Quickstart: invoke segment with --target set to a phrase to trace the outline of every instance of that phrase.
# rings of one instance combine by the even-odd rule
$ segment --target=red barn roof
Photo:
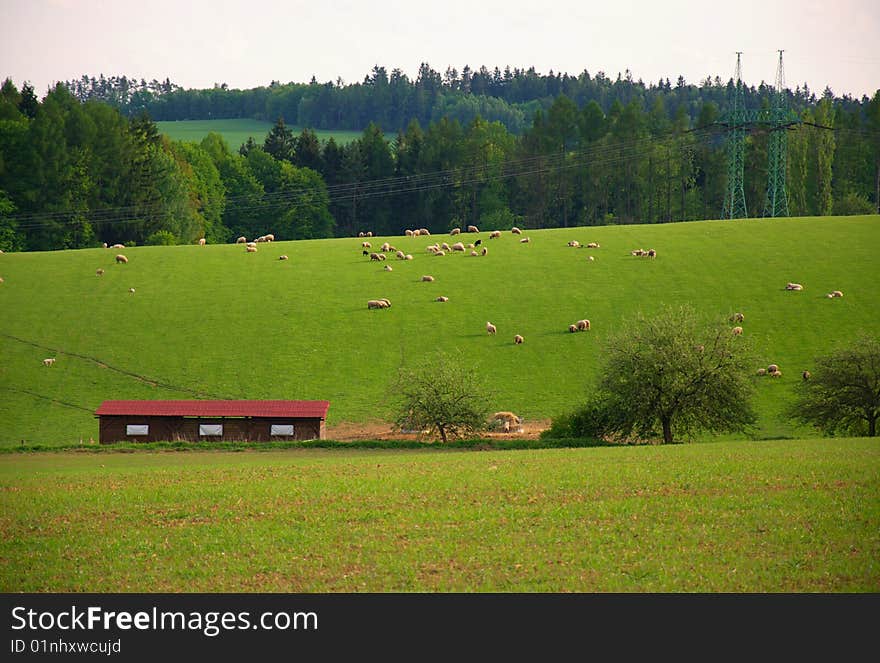
[[[107,415],[161,416],[226,417],[318,418],[325,419],[329,408],[329,401],[257,400],[112,400],[103,402],[95,412],[96,416]]]

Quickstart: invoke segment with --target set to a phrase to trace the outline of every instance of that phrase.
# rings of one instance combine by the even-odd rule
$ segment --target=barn
[[[99,420],[99,441],[103,444],[118,442],[187,441],[260,441],[325,439],[325,419],[329,408],[329,401],[273,400],[109,400],[102,403],[94,414]]]

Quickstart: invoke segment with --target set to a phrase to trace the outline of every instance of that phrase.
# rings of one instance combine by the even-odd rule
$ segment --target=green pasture
[[[211,131],[222,135],[231,149],[235,151],[251,137],[261,145],[274,123],[250,119],[224,119],[222,120],[196,120],[162,121],[156,122],[160,132],[171,139],[192,142],[201,142]],[[322,143],[332,137],[340,145],[346,144],[360,137],[362,132],[342,130],[314,130],[318,138]],[[302,127],[288,126],[296,136],[301,132]]]
[[[491,387],[493,409],[514,411],[531,420],[550,418],[581,404],[594,381],[603,341],[633,314],[657,312],[663,305],[688,303],[709,317],[745,313],[743,341],[752,344],[757,367],[777,362],[783,378],[755,378],[759,425],[754,438],[810,437],[812,430],[795,428],[780,415],[802,373],[815,358],[863,331],[880,333],[880,260],[880,216],[719,221],[527,231],[528,245],[509,232],[492,241],[485,230],[478,235],[387,238],[414,259],[376,262],[362,255],[361,238],[264,243],[255,254],[238,245],[125,248],[129,264],[114,264],[115,249],[100,249],[0,255],[0,424],[0,446],[68,444],[98,436],[93,410],[105,399],[239,398],[244,399],[329,399],[329,423],[387,420],[398,368],[423,363],[437,350],[444,350],[458,365],[477,368]],[[437,258],[424,250],[431,243],[480,237],[489,251],[485,258],[456,253]],[[592,321],[591,332],[569,334],[568,324],[585,317]],[[386,297],[393,303],[389,310],[367,310],[367,300]],[[656,248],[657,259],[631,257],[634,248]],[[600,243],[599,249],[569,248],[571,240]],[[790,280],[805,285],[801,293],[783,289]],[[487,320],[497,325],[497,336],[486,335]],[[838,300],[824,297],[837,288],[845,294]],[[41,365],[44,357],[58,358],[51,368]],[[513,345],[514,334],[524,335],[525,344]],[[374,251],[386,239],[370,238]],[[432,284],[420,281],[426,273],[436,277]]]
[[[479,452],[443,451],[326,451],[166,453],[77,453],[3,454],[0,460],[0,591],[7,592],[498,592],[880,592],[880,444],[863,438],[721,442],[693,445]]]

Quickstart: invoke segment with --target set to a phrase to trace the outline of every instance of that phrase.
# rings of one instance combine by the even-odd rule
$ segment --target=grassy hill
[[[104,399],[193,398],[197,397],[330,399],[329,423],[386,419],[391,385],[399,367],[424,361],[435,350],[445,350],[462,365],[478,368],[492,384],[495,408],[517,411],[529,419],[548,418],[579,405],[593,381],[602,341],[636,311],[651,313],[665,304],[688,303],[709,316],[744,312],[744,336],[753,343],[762,365],[779,363],[783,379],[757,379],[760,437],[810,435],[780,419],[779,412],[811,359],[864,330],[880,333],[879,279],[880,216],[727,221],[527,231],[532,243],[522,244],[509,231],[494,241],[479,233],[490,253],[484,257],[428,255],[424,247],[449,236],[387,238],[398,248],[414,255],[413,261],[372,262],[362,255],[360,238],[262,244],[253,255],[236,245],[126,248],[129,264],[114,264],[115,250],[97,249],[0,255],[0,357],[0,446],[27,442],[58,443],[98,436],[93,411]],[[584,316],[592,321],[592,332],[569,334],[566,326]],[[393,302],[389,310],[367,310],[366,300],[385,296]],[[656,260],[630,256],[633,248],[656,248]],[[593,250],[566,247],[571,239],[602,244]],[[787,281],[803,283],[804,292],[784,291]],[[837,288],[845,293],[842,299],[827,299],[824,294]],[[486,320],[498,326],[497,337],[485,334]],[[57,356],[56,365],[44,368],[42,358]],[[423,273],[436,276],[433,284],[419,281]],[[516,333],[526,337],[523,346],[512,343]],[[439,294],[449,296],[447,304],[434,301]],[[370,239],[375,249],[384,239]]]
[[[258,144],[262,144],[273,123],[249,119],[225,119],[223,120],[200,120],[162,121],[156,122],[160,132],[175,140],[199,142],[210,132],[220,133],[228,143],[231,149],[236,150],[252,136]],[[340,130],[336,131],[326,130],[315,130],[318,139],[323,142],[333,137],[338,144],[344,145],[361,136],[361,132]],[[289,126],[295,135],[299,134],[301,127]]]

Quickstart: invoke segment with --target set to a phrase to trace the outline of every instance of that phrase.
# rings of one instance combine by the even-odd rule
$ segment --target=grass
[[[878,592],[880,583],[880,444],[868,439],[819,440],[745,441],[692,445],[510,451],[277,451],[261,453],[5,454],[0,459],[0,592],[413,592]]]
[[[491,384],[493,409],[514,411],[532,420],[549,418],[580,405],[594,381],[603,341],[637,311],[650,314],[666,304],[688,303],[708,317],[745,313],[743,340],[753,344],[757,365],[780,364],[783,379],[755,378],[759,438],[808,437],[811,433],[780,418],[803,369],[812,367],[812,359],[863,331],[880,332],[876,285],[880,278],[875,246],[880,245],[880,216],[751,220],[527,231],[531,244],[521,244],[510,232],[493,241],[481,233],[489,255],[432,257],[424,247],[449,236],[387,239],[415,257],[413,261],[372,262],[362,255],[360,238],[270,243],[251,254],[234,245],[126,248],[129,264],[116,265],[113,250],[96,249],[0,255],[0,357],[0,446],[80,444],[98,436],[94,410],[105,399],[241,398],[326,399],[331,402],[328,424],[388,419],[398,367],[416,365],[440,347],[463,365],[477,368]],[[585,316],[593,322],[590,333],[569,334],[568,324]],[[657,259],[631,257],[631,248],[657,248]],[[367,299],[390,298],[391,309],[367,310]],[[570,239],[601,244],[596,250],[567,248]],[[783,290],[788,281],[803,283],[803,293]],[[496,337],[485,334],[487,319],[499,328]],[[831,300],[823,295],[838,288],[845,297]],[[57,363],[47,369],[40,361],[56,355]],[[433,284],[419,281],[423,273],[437,277]],[[512,343],[517,332],[526,338],[523,346]],[[450,297],[446,304],[433,301],[440,294]]]
[[[160,132],[173,140],[200,142],[211,131],[222,135],[230,147],[235,151],[251,137],[261,146],[274,123],[250,119],[225,119],[221,120],[197,120],[163,121],[156,122]],[[361,137],[361,132],[345,130],[314,130],[320,142],[326,142],[331,136],[341,146]],[[288,128],[297,136],[303,128],[290,125]]]

